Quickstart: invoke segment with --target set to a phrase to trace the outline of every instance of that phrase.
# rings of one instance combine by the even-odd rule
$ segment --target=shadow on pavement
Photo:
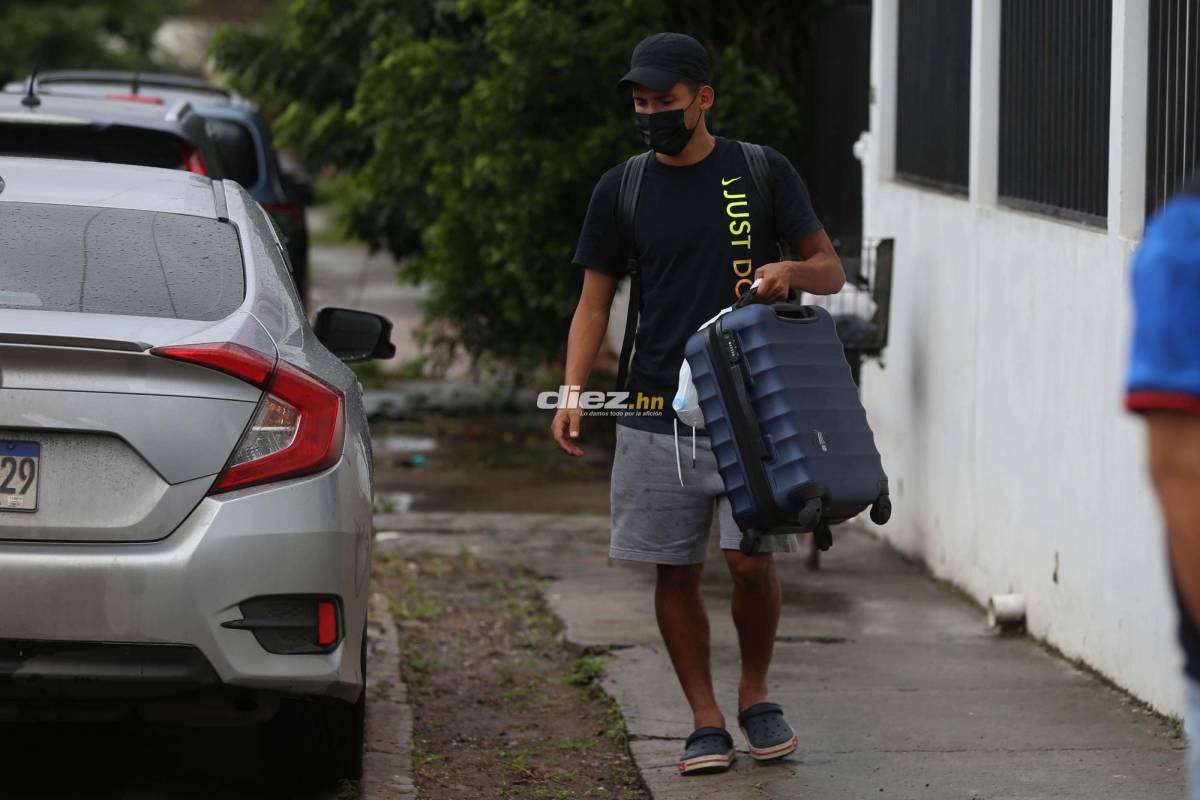
[[[261,798],[295,798],[301,800],[358,796],[340,792],[338,786],[297,785],[281,771],[272,774],[265,765],[260,729],[253,727],[165,727],[132,721],[106,725],[22,724],[0,724],[0,774],[4,775],[1,795],[5,800],[102,798],[106,800],[165,800],[201,798],[228,800],[257,800]]]

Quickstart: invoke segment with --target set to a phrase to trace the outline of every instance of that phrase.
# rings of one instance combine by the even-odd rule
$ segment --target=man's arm
[[[1147,412],[1150,474],[1164,513],[1172,565],[1178,587],[1193,620],[1200,620],[1200,415],[1170,411]]]
[[[568,386],[580,387],[586,384],[607,328],[611,304],[616,290],[617,278],[598,269],[585,269],[583,287],[571,325],[568,340],[564,383]],[[579,456],[584,453],[573,441],[579,437],[581,410],[577,407],[558,409],[551,426],[553,435],[560,448],[570,455]]]
[[[786,300],[788,288],[817,295],[829,295],[839,291],[845,283],[845,274],[842,264],[824,228],[812,232],[792,243],[793,251],[801,255],[802,260],[776,262],[764,265],[756,270],[755,277],[763,279],[755,295],[762,302],[777,302]]]

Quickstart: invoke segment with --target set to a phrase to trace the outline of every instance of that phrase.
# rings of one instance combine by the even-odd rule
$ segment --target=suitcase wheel
[[[871,508],[870,517],[873,522],[879,525],[883,525],[890,519],[892,508],[889,495],[881,495],[875,502]]]
[[[806,501],[804,506],[798,514],[797,521],[800,527],[804,529],[812,529],[820,518],[823,510],[823,502],[821,497],[814,497]]]
[[[758,551],[761,541],[761,535],[757,530],[751,529],[743,532],[740,544],[740,550],[744,555],[749,556],[753,555]]]
[[[832,545],[832,535],[830,527],[824,523],[815,528],[813,533],[815,542],[819,551],[826,551],[830,549]]]

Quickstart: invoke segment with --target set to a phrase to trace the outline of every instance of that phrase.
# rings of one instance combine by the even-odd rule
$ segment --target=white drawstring
[[[682,476],[681,462],[678,447],[678,430],[677,432],[678,419],[674,419],[673,422],[674,442],[674,446],[677,464],[677,472],[680,484],[682,487],[684,484]]]
[[[678,420],[676,417],[673,421],[673,426],[674,446],[677,464],[677,473],[681,487],[683,484],[681,462],[678,445]],[[695,469],[696,463],[696,429],[693,425],[691,428],[692,442],[692,468]]]

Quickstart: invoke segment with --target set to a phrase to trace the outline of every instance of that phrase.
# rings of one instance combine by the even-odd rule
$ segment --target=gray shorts
[[[721,550],[738,549],[741,538],[707,436],[696,436],[696,462],[693,468],[691,429],[680,425],[678,449],[683,485],[677,471],[675,437],[671,434],[649,432],[617,424],[616,445],[611,480],[612,525],[610,551],[611,558],[670,565],[695,564],[705,562],[714,503],[718,512]],[[800,550],[796,534],[764,537],[760,551],[793,552]]]

